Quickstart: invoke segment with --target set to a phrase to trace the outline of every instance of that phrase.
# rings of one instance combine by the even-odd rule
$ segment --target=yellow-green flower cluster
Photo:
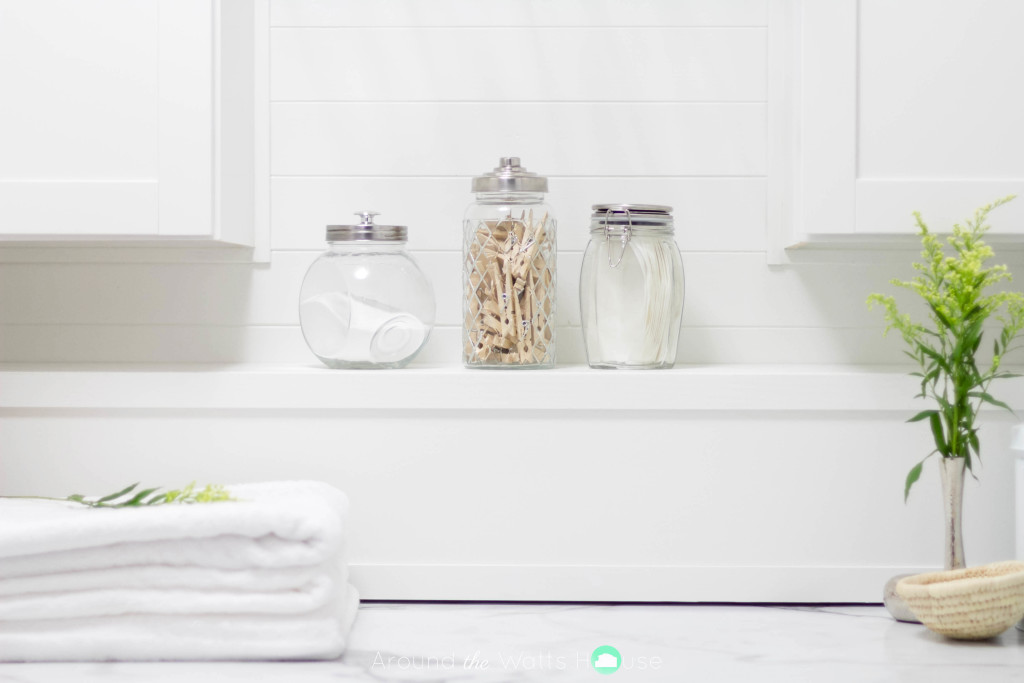
[[[194,491],[197,482],[193,481],[183,489],[169,491],[165,493],[162,503],[208,503],[234,500],[224,486],[216,484],[209,484],[199,491]]]
[[[928,322],[916,322],[900,311],[895,299],[891,295],[873,294],[868,298],[868,306],[883,306],[887,324],[886,331],[898,330],[909,348],[906,353],[918,363],[921,372],[912,373],[921,379],[921,397],[934,399],[939,407],[918,413],[910,421],[929,421],[936,446],[935,452],[944,457],[964,457],[969,469],[972,465],[972,455],[981,456],[975,423],[977,412],[983,402],[1009,408],[988,393],[988,386],[993,379],[1013,376],[1000,370],[1003,358],[1024,326],[1024,295],[1015,291],[986,292],[996,284],[1013,279],[1005,265],[985,266],[995,253],[982,239],[989,228],[986,221],[990,212],[1014,198],[1009,196],[980,208],[964,225],[957,224],[945,241],[930,231],[919,213],[914,214],[922,244],[921,261],[912,265],[918,274],[910,280],[891,280],[893,285],[915,292],[928,306]],[[976,357],[983,335],[983,327],[992,315],[1003,325],[993,344],[993,361],[983,373],[978,367]],[[920,474],[920,462],[907,476],[906,493]]]

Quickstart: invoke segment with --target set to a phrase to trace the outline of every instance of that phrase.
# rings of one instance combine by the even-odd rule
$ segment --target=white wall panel
[[[27,363],[93,363],[116,364],[147,363],[238,363],[321,364],[305,347],[299,326],[198,325],[108,324],[62,324],[0,324],[0,361]]]
[[[22,325],[0,325],[0,362],[59,363],[249,363],[321,367],[319,362],[307,349],[298,325],[220,326],[206,325],[109,325],[28,324]],[[898,364],[905,361],[898,338],[884,338],[877,326],[856,328],[798,327],[694,327],[683,325],[677,357],[678,364],[714,365],[733,364]],[[461,327],[441,326],[434,329],[428,342],[413,366],[459,364]],[[580,327],[558,327],[558,359],[560,364],[582,364],[586,362]]]
[[[340,2],[336,0],[274,0],[271,5],[271,21],[274,26],[629,26],[765,26],[767,22],[767,0],[689,0],[682,2],[675,0],[563,0],[514,0],[497,3],[474,0],[432,0],[428,4],[418,0],[374,0],[370,2]]]
[[[694,326],[740,324],[747,326],[796,326],[851,327],[876,325],[882,330],[882,316],[878,311],[869,312],[865,304],[868,294],[875,291],[893,291],[889,281],[894,276],[909,278],[914,273],[909,266],[854,264],[804,264],[799,268],[766,268],[761,254],[691,254],[684,263],[687,277],[687,298],[683,321]]]
[[[0,291],[19,293],[15,296],[0,297],[0,319],[9,324],[293,325],[298,323],[298,293],[304,274],[317,252],[275,251],[270,267],[255,269],[247,265],[217,264],[174,265],[170,264],[121,265],[95,264],[6,265],[0,272]],[[897,269],[891,264],[806,264],[797,269],[766,269],[763,254],[699,252],[684,255],[687,288],[684,324],[694,327],[857,327],[882,326],[881,314],[866,309],[865,301],[869,292],[891,290],[888,280],[895,275],[910,277],[911,268]],[[416,257],[434,286],[438,306],[437,323],[443,325],[461,325],[461,252],[421,252]],[[558,324],[579,325],[578,274],[583,259],[580,251],[563,251],[558,260]]]
[[[409,226],[409,247],[414,250],[461,250],[462,218],[467,205],[475,198],[470,191],[470,176],[445,178],[399,177],[275,178],[272,183],[272,222],[273,248],[281,250],[323,250],[325,226],[355,220],[352,213],[369,207],[382,213],[377,222]],[[593,204],[621,202],[659,204],[673,206],[677,241],[682,251],[764,251],[765,182],[763,178],[593,177],[553,177],[549,182],[548,203],[554,208],[558,221],[558,248],[583,251],[588,241],[591,210]]]
[[[751,364],[773,364],[777,363],[818,365],[843,364],[898,365],[905,362],[900,341],[893,337],[884,337],[877,326],[863,327],[691,327],[683,324],[677,356],[679,363],[704,365],[732,363]]]
[[[518,155],[528,169],[551,175],[763,175],[765,167],[765,108],[763,104],[516,103],[277,103],[272,105],[271,172],[275,175],[472,175],[491,168],[501,156]]]
[[[238,325],[273,322],[267,319],[267,310],[290,322],[297,320],[297,313],[289,318],[283,311],[297,308],[297,279],[302,279],[296,262],[292,269],[255,268],[250,265],[220,264],[39,264],[9,264],[0,269],[0,291],[17,293],[0,298],[0,319],[10,323],[109,324],[183,324]],[[274,281],[286,283],[286,291],[275,291]]]
[[[494,564],[515,568],[533,564],[575,566],[727,567],[754,577],[766,567],[825,571],[842,567],[851,573],[934,567],[942,561],[938,468],[928,467],[906,506],[902,499],[902,478],[917,456],[930,448],[926,430],[907,427],[899,414],[866,412],[842,416],[796,411],[777,413],[724,412],[713,415],[682,411],[559,411],[558,419],[532,420],[535,446],[499,445],[484,458],[477,449],[452,448],[452,433],[466,443],[493,442],[492,436],[507,429],[506,412],[417,412],[105,411],[100,413],[24,410],[5,413],[1,438],[0,481],[6,494],[66,495],[73,491],[107,491],[137,478],[173,486],[195,479],[230,483],[245,480],[316,478],[338,485],[351,496],[351,559],[355,565],[412,565],[417,568],[401,595],[396,581],[358,586],[366,598],[611,599],[630,599],[641,591],[636,568],[616,585],[560,595],[547,593],[543,577],[515,573],[512,582],[465,581],[473,565]],[[999,560],[1012,554],[1012,460],[1005,451],[993,449],[978,482],[967,481],[965,532],[970,563]],[[789,583],[771,598],[877,601],[882,581],[853,582],[844,579],[810,595],[802,582]],[[697,583],[676,580],[662,575],[655,592],[665,599],[733,600],[746,593],[709,575]],[[997,441],[1008,437],[1010,418],[986,418],[985,433]],[[438,584],[425,569],[441,564],[449,580]],[[785,457],[767,456],[766,444],[786,444]]]
[[[271,97],[277,101],[329,100],[334,101],[619,101],[623,102],[764,101],[766,34],[764,29],[717,29],[642,28],[556,29],[493,28],[477,30],[404,28],[385,29],[277,29],[272,33],[272,49],[277,53],[271,76]],[[512,50],[515,59],[498,58],[500,49]]]

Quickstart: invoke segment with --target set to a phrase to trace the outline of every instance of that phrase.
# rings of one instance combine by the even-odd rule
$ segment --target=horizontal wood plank
[[[0,365],[0,409],[141,408],[184,410],[201,408],[361,410],[494,410],[479,400],[482,395],[505,394],[508,410],[622,410],[622,396],[628,396],[630,411],[820,411],[897,412],[913,410],[919,401],[913,397],[918,381],[898,369],[873,368],[714,365],[645,372],[609,372],[574,366],[530,373],[483,371],[447,366],[376,372],[333,370],[320,366],[298,368],[283,366],[62,366]],[[1024,406],[1024,378],[1004,381],[1004,399],[1013,406]],[[468,392],[466,382],[472,376],[475,389]],[[992,408],[985,415],[1004,415]]]
[[[339,2],[335,0],[274,0],[271,4],[271,24],[278,26],[529,26],[767,26],[767,0],[686,0],[633,0],[626,2],[615,0],[516,0],[497,2],[481,2],[477,0],[433,0],[428,4],[415,0],[374,0],[370,2]]]
[[[378,223],[408,225],[410,250],[460,250],[462,241],[462,217],[473,196],[470,190],[470,176],[443,178],[394,177],[390,178],[274,178],[271,183],[273,248],[287,250],[323,250],[325,225],[352,221],[355,210],[371,208],[381,213]],[[665,178],[661,177],[577,178],[551,178],[547,201],[553,208],[558,221],[558,248],[583,251],[588,240],[592,204],[618,202],[672,205],[676,228],[676,239],[682,251],[763,251],[765,247],[764,223],[765,201],[765,182],[763,178]]]
[[[271,172],[275,175],[370,175],[474,175],[491,170],[501,156],[518,155],[529,170],[546,175],[655,175],[762,176],[765,171],[765,105],[756,103],[704,104],[549,103],[277,103],[272,105]]]
[[[0,297],[0,321],[16,324],[294,325],[298,323],[298,293],[304,274],[318,252],[274,252],[270,267],[244,264],[9,264],[0,269],[0,291],[18,292],[18,296]],[[881,315],[864,306],[871,291],[893,291],[888,279],[913,275],[909,266],[850,264],[803,264],[798,268],[772,268],[766,265],[764,253],[683,253],[687,289],[683,324],[694,327],[883,327]],[[414,254],[435,289],[438,325],[461,325],[461,251],[439,251]],[[578,286],[582,252],[565,250],[558,255],[558,324],[579,325]]]
[[[298,367],[320,367],[319,361],[308,351],[298,325],[264,326],[164,325],[0,325],[0,362],[29,363],[237,363],[286,364]],[[879,328],[825,328],[683,327],[676,362],[695,365],[716,364],[906,364],[898,338],[883,338]],[[461,328],[454,326],[435,327],[426,345],[412,365],[454,365],[460,362]],[[557,352],[559,364],[580,365],[587,362],[580,327],[558,327]]]
[[[384,29],[299,29],[275,29],[272,36],[271,98],[275,101],[614,101],[618,102],[765,101],[766,94],[765,56],[767,32],[762,29],[622,28],[555,29],[491,28],[473,30],[406,28]],[[513,49],[516,59],[492,58],[496,50]]]

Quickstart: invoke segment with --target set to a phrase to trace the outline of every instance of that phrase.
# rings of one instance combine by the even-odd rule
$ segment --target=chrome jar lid
[[[635,225],[663,225],[672,221],[672,206],[645,204],[594,204],[592,208],[592,218],[615,224],[631,222]]]
[[[613,244],[613,237],[618,244],[618,253],[609,245],[608,265],[614,269],[620,264],[632,237],[673,235],[673,220],[671,206],[643,204],[594,204],[592,208],[592,216],[590,230],[592,236],[604,236],[606,243]]]
[[[592,230],[602,230],[608,227],[614,227],[659,229],[666,229],[671,232],[673,227],[672,207],[663,205],[643,204],[594,204],[592,208]]]
[[[407,240],[407,226],[379,225],[374,223],[372,219],[380,213],[372,211],[363,211],[354,213],[363,219],[359,225],[328,225],[326,229],[326,238],[327,242],[348,241],[369,241],[392,242],[403,242]]]
[[[520,159],[516,157],[502,157],[499,161],[499,166],[491,172],[472,178],[472,191],[476,193],[493,192],[525,192],[542,193],[547,192],[548,188],[547,178],[528,171],[520,165]]]

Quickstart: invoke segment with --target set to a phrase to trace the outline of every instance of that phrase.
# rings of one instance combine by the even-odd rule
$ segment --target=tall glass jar
[[[672,207],[652,205],[603,204],[594,206],[590,226],[590,239],[584,255],[580,284],[580,304],[585,345],[589,366],[596,368],[625,368],[648,369],[671,368],[675,361],[684,301],[684,277],[681,256],[673,237]]]
[[[471,186],[477,200],[467,208],[464,219],[463,276],[464,301],[463,362],[469,368],[543,368],[553,366],[555,361],[555,289],[556,223],[553,213],[544,202],[548,179],[526,171],[517,157],[505,157],[493,172],[474,178]]]
[[[361,224],[328,226],[326,232],[328,249],[315,260],[308,270],[301,287],[299,308],[301,328],[309,349],[330,368],[397,368],[405,366],[416,356],[426,342],[434,322],[435,302],[431,285],[418,265],[406,251],[407,231],[406,226],[387,226],[373,224],[374,212],[360,212]]]

